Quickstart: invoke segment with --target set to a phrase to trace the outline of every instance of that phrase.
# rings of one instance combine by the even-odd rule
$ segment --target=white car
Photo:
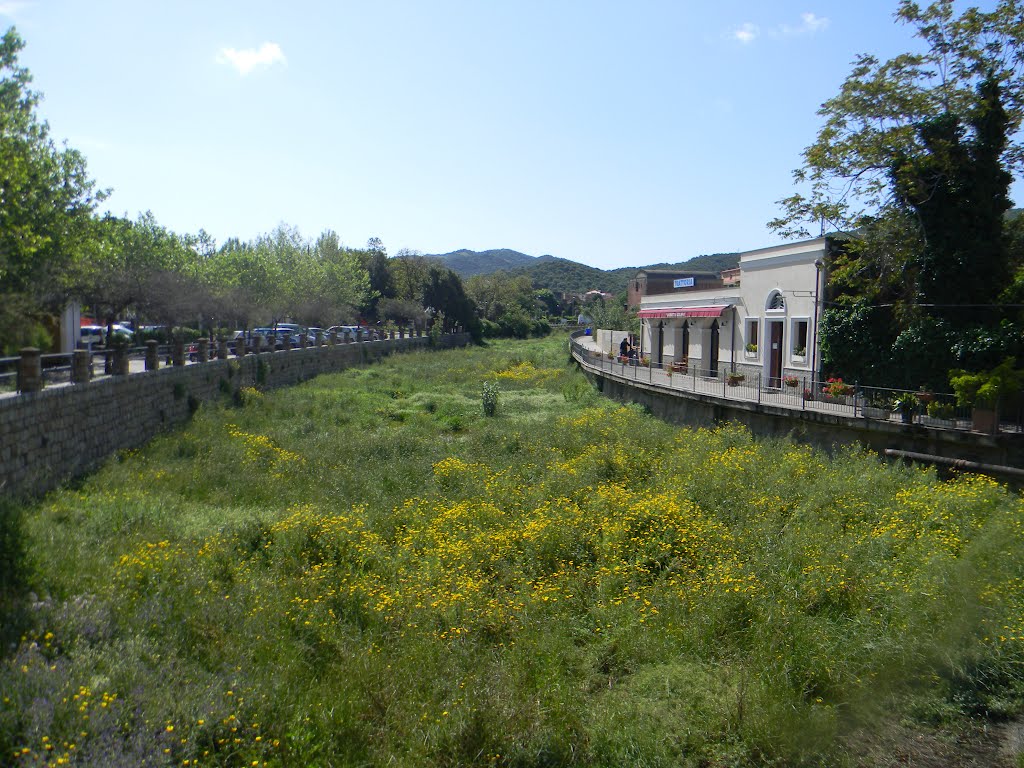
[[[80,340],[83,344],[90,345],[99,345],[103,344],[107,330],[107,326],[91,325],[87,325],[80,328]],[[113,324],[112,331],[115,337],[121,337],[125,340],[131,340],[133,336],[132,329],[120,324]]]

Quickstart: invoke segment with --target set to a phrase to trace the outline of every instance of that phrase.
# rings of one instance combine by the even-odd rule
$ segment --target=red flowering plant
[[[855,392],[853,386],[845,383],[841,377],[830,377],[823,388],[821,393],[835,398],[852,395]]]

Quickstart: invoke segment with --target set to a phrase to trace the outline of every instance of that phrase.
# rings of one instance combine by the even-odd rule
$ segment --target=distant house
[[[631,283],[644,288],[640,296],[641,350],[654,364],[716,377],[726,370],[736,370],[752,376],[760,375],[768,386],[778,386],[785,375],[815,379],[818,362],[818,326],[823,295],[822,268],[830,248],[827,237],[740,253],[740,267],[720,274],[641,271]]]

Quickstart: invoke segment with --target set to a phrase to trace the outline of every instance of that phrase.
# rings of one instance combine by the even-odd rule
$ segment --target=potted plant
[[[806,347],[798,347],[793,350],[793,355],[796,359],[796,357],[803,358],[806,356]]]
[[[729,386],[738,386],[741,382],[745,380],[745,376],[742,372],[736,371],[727,372],[726,381]]]
[[[838,398],[852,395],[854,390],[853,386],[845,383],[841,377],[830,377],[823,388],[822,393],[834,398]]]
[[[782,380],[784,385],[791,388],[794,388],[798,386],[800,382],[798,377],[794,375],[788,375],[784,376]]]
[[[898,395],[893,401],[893,411],[900,414],[902,422],[905,424],[912,424],[913,416],[917,411],[919,407],[919,402],[915,393],[907,392]]]
[[[748,343],[745,348],[745,352],[746,352],[748,356],[756,356],[758,349],[758,345],[755,343]]]
[[[972,407],[972,430],[990,434],[997,434],[999,420],[998,407],[1001,398],[1019,392],[1024,381],[1024,371],[1014,370],[1015,358],[1007,358],[1001,363],[989,371],[973,373],[960,369],[950,370],[950,383],[956,395],[958,405]]]
[[[944,427],[950,427],[955,426],[954,417],[954,406],[950,403],[944,403],[934,399],[926,404],[926,417],[922,417],[921,421],[929,426]]]

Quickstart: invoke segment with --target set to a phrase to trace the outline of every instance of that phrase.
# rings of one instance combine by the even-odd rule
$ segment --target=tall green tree
[[[25,327],[25,316],[55,310],[64,304],[78,273],[93,233],[91,223],[94,207],[105,195],[88,176],[85,159],[76,149],[56,145],[50,136],[49,125],[35,114],[40,95],[30,89],[31,74],[17,62],[25,43],[12,26],[0,40],[0,334],[5,346],[17,345],[18,329]]]
[[[864,365],[868,351],[847,343],[854,318],[872,318],[860,336],[869,336],[875,357],[882,359],[885,380],[872,379],[872,383],[942,386],[951,367],[989,367],[1021,345],[1021,332],[1005,326],[1012,320],[996,305],[1013,272],[1005,229],[1009,184],[1024,167],[1024,149],[1017,134],[1024,111],[1024,8],[1018,0],[1001,0],[991,12],[969,7],[957,15],[952,0],[938,0],[927,5],[901,0],[895,18],[912,27],[924,50],[882,61],[871,55],[860,56],[838,95],[821,106],[824,123],[815,142],[805,150],[803,167],[794,173],[802,191],[782,201],[783,214],[769,225],[786,236],[808,236],[810,226],[839,232],[845,242],[828,264],[833,302],[825,311],[822,333],[823,363],[831,371],[862,380],[880,370],[877,364]]]

